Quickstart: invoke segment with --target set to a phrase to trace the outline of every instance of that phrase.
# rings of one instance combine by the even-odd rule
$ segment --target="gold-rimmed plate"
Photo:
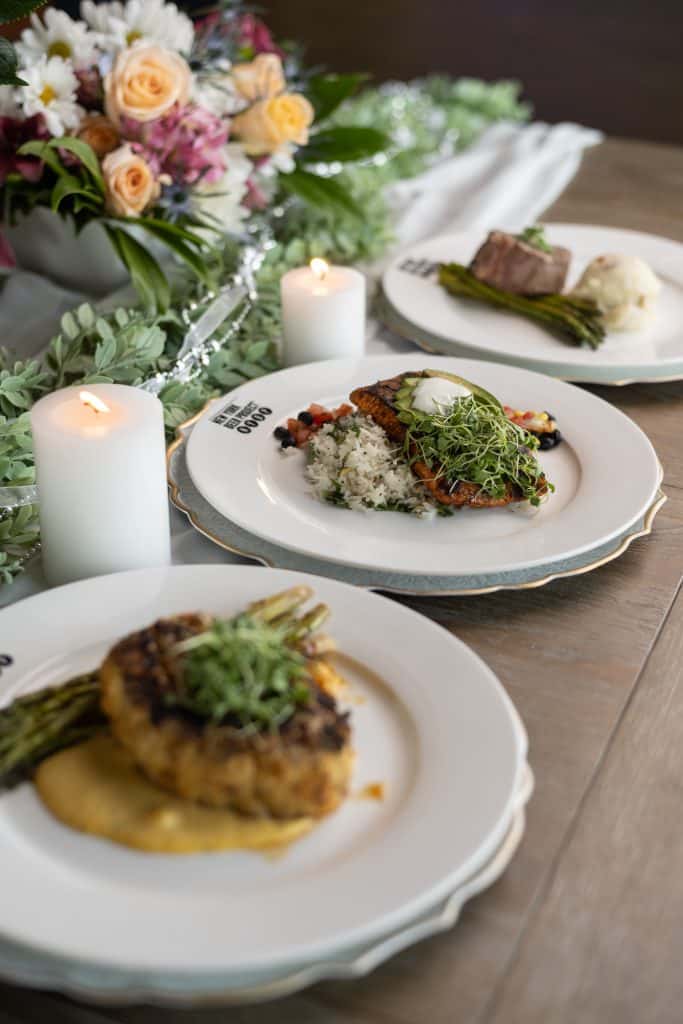
[[[534,589],[557,579],[581,575],[598,568],[622,555],[634,541],[651,533],[656,514],[666,501],[666,496],[661,489],[662,471],[659,465],[658,485],[652,501],[638,521],[609,542],[572,559],[522,572],[490,574],[478,577],[446,576],[430,577],[363,570],[305,556],[268,542],[233,523],[214,509],[198,491],[189,473],[185,459],[187,439],[203,414],[204,410],[178,428],[176,440],[169,449],[167,462],[170,493],[173,504],[185,515],[196,530],[223,550],[228,561],[251,560],[268,567],[287,568],[326,576],[372,589],[393,593],[420,596],[473,596],[504,590]]]
[[[661,476],[656,454],[647,437],[633,421],[602,399],[566,383],[528,370],[486,362],[439,357],[380,356],[303,365],[246,383],[208,408],[196,423],[186,446],[186,464],[194,485],[213,508],[233,524],[275,546],[318,561],[367,573],[407,577],[459,578],[459,589],[479,589],[498,581],[536,579],[575,559],[608,545],[641,520],[655,499]],[[346,400],[355,387],[425,369],[444,371],[475,382],[515,408],[552,409],[564,436],[563,444],[538,454],[541,469],[554,488],[535,515],[518,515],[516,507],[461,511],[453,516],[421,519],[393,511],[351,510],[317,500],[305,475],[305,452],[294,449],[282,450],[272,430],[314,402],[333,408]]]

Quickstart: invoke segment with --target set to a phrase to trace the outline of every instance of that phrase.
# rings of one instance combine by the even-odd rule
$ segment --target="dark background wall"
[[[413,77],[436,71],[491,79],[505,77],[520,79],[538,117],[549,121],[576,120],[617,135],[683,144],[683,0],[492,0],[259,0],[265,17],[279,35],[306,43],[308,63],[322,63],[335,70],[367,70],[378,80]],[[75,12],[79,0],[58,0],[57,4]],[[175,0],[187,8],[200,6],[199,0]]]
[[[308,42],[307,58],[336,70],[359,69],[371,71],[377,79],[408,78],[435,71],[486,78],[518,77],[539,118],[555,121],[563,119],[579,120],[613,134],[683,144],[683,0],[470,0],[261,0],[266,17],[278,34]]]

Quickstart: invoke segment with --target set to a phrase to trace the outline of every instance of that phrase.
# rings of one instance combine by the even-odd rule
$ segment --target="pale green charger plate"
[[[358,568],[321,560],[280,547],[250,533],[227,519],[203,498],[190,477],[185,458],[186,443],[195,423],[203,416],[203,411],[178,428],[177,439],[169,450],[167,460],[168,478],[172,503],[184,513],[199,532],[231,554],[254,560],[266,566],[303,571],[372,589],[412,595],[451,596],[479,595],[500,590],[530,589],[544,585],[555,579],[582,574],[597,568],[621,555],[633,541],[650,533],[655,516],[667,498],[659,487],[652,503],[640,519],[616,538],[583,554],[561,561],[551,562],[520,571],[458,576],[417,576]]]

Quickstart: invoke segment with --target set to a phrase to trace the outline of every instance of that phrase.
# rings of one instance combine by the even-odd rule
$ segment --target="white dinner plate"
[[[351,980],[363,977],[405,948],[453,927],[464,904],[490,886],[501,876],[516,853],[525,829],[525,806],[533,792],[534,778],[527,764],[515,796],[512,820],[505,837],[493,856],[443,900],[401,927],[360,946],[341,948],[332,955],[282,969],[240,974],[198,972],[194,974],[138,972],[96,967],[58,956],[42,954],[0,939],[0,978],[35,988],[64,992],[75,998],[117,1005],[140,1003],[180,1006],[232,1005],[265,1001],[289,995],[322,980],[337,979]]]
[[[472,231],[431,239],[400,253],[384,274],[383,291],[390,308],[408,325],[413,325],[423,341],[442,351],[508,362],[570,380],[611,384],[683,377],[683,245],[672,240],[629,230],[583,225],[549,223],[545,228],[549,243],[568,247],[573,255],[566,288],[572,287],[590,260],[603,253],[618,252],[640,257],[650,265],[662,282],[655,320],[646,330],[630,332],[611,332],[596,351],[566,342],[525,318],[494,309],[482,303],[453,296],[438,284],[435,266],[442,261],[469,264],[486,232]]]
[[[194,428],[187,445],[187,468],[198,491],[222,515],[257,536],[297,552],[340,564],[413,575],[460,576],[510,572],[564,561],[607,542],[637,521],[652,504],[660,481],[660,466],[650,442],[635,424],[611,405],[576,387],[525,370],[485,362],[422,356],[418,354],[303,365],[247,383],[211,405]],[[453,372],[478,383],[515,408],[551,410],[566,440],[556,448],[539,454],[542,467],[557,489],[534,517],[527,517],[507,508],[457,511],[452,517],[426,520],[395,512],[351,511],[315,500],[304,476],[305,454],[291,449],[283,452],[273,437],[273,428],[315,401],[332,407],[347,399],[353,387],[429,367]]]
[[[357,755],[353,794],[371,782],[383,782],[386,795],[382,802],[351,798],[312,832],[275,859],[244,851],[186,856],[144,854],[71,830],[50,817],[29,784],[0,797],[0,875],[3,886],[0,938],[95,967],[173,973],[267,971],[320,958],[401,927],[454,890],[494,854],[510,824],[525,766],[526,742],[515,711],[495,676],[465,645],[428,620],[387,599],[334,581],[294,573],[239,566],[185,566],[118,574],[77,583],[33,597],[2,612],[2,703],[95,666],[115,639],[161,616],[196,609],[228,616],[251,601],[297,583],[310,582],[333,612],[330,628],[341,650],[364,669],[344,667],[351,684],[354,745]]]

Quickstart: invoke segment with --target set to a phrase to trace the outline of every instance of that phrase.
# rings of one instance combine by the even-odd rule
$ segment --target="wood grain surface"
[[[683,1019],[683,973],[679,967],[683,912],[683,599],[679,594],[683,570],[683,383],[591,389],[629,414],[651,438],[663,462],[668,501],[657,518],[653,535],[636,542],[622,558],[594,572],[534,590],[458,599],[409,599],[404,602],[456,633],[488,662],[509,692],[527,726],[537,787],[529,808],[528,827],[519,852],[499,883],[468,905],[457,928],[405,952],[362,981],[322,984],[300,995],[265,1006],[238,1009],[182,1010],[85,1007],[59,996],[0,985],[0,1024],[106,1024],[243,1024],[632,1024],[673,1024]],[[683,241],[683,149],[610,139],[587,155],[579,175],[546,218],[611,224],[659,233]]]

